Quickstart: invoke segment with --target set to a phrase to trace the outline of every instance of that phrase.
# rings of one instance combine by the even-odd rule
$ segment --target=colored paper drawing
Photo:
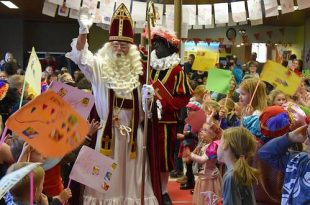
[[[91,110],[94,105],[94,96],[81,90],[68,85],[60,82],[52,82],[49,88],[55,92],[60,96],[67,102],[80,114],[85,118],[83,119],[87,119]]]
[[[39,163],[32,163],[28,165],[2,177],[0,181],[0,199],[13,187],[35,168],[41,164]]]
[[[48,90],[31,101],[11,116],[10,116],[5,125],[46,157],[61,157],[75,149],[83,142],[88,130],[88,124],[86,120],[75,111],[72,107],[53,91]],[[67,129],[69,126],[70,130]],[[44,103],[48,102],[48,104]]]
[[[91,188],[103,193],[107,191],[113,184],[113,179],[116,177],[112,175],[117,165],[114,160],[102,154],[97,151],[86,146],[83,146],[80,151],[75,163],[70,174],[70,179],[74,180]]]

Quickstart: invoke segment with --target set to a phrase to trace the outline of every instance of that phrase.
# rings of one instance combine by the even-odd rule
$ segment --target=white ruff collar
[[[143,71],[140,54],[137,49],[136,45],[130,45],[130,49],[128,54],[127,54],[126,58],[113,60],[112,54],[111,50],[112,50],[110,43],[106,43],[103,48],[100,49],[97,54],[101,57],[102,61],[102,66],[99,68],[103,71],[100,73],[104,74],[100,77],[105,81],[107,87],[111,89],[119,96],[125,96],[132,92],[136,88],[140,85],[139,79],[139,75],[143,75]]]
[[[151,53],[151,56],[150,65],[153,69],[158,70],[166,70],[179,64],[180,63],[180,59],[178,54],[177,53],[173,53],[172,55],[162,58],[159,59],[156,55],[155,51],[154,49]]]

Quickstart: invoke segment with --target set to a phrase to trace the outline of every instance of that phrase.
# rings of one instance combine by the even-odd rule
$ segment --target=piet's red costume
[[[164,58],[158,58],[154,49],[151,54],[150,64],[151,68],[150,75],[152,84],[159,79],[173,98],[171,101],[164,99],[159,99],[162,106],[161,119],[158,120],[157,115],[157,107],[155,102],[159,97],[155,97],[152,109],[152,119],[149,119],[148,128],[148,149],[152,183],[154,192],[158,199],[161,197],[161,190],[160,173],[169,171],[173,169],[173,154],[175,147],[177,131],[177,123],[179,114],[181,108],[185,107],[189,100],[192,90],[189,83],[188,78],[184,71],[180,65],[180,60],[178,55],[176,52]],[[164,28],[154,28],[151,34],[153,44],[159,38],[167,44],[168,48],[172,46],[176,51],[180,41],[174,34],[170,33]],[[142,56],[143,63],[146,67],[147,54],[144,49],[140,49]],[[160,200],[157,201],[161,204]]]

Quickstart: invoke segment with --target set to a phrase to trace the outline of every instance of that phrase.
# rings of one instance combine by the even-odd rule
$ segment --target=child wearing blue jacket
[[[285,173],[283,189],[282,194],[281,205],[301,205],[310,204],[310,137],[310,126],[304,125],[289,133],[283,136],[274,139],[265,144],[258,152],[260,158],[268,163],[272,166],[283,171]],[[303,141],[306,146],[306,152],[289,152],[288,148],[294,143]]]

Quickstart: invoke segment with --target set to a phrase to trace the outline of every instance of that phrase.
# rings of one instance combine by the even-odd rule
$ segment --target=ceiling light
[[[17,9],[20,7],[18,7],[13,3],[10,1],[2,1],[0,2],[9,8],[12,9]]]
[[[235,46],[239,48],[241,45],[239,44]]]

